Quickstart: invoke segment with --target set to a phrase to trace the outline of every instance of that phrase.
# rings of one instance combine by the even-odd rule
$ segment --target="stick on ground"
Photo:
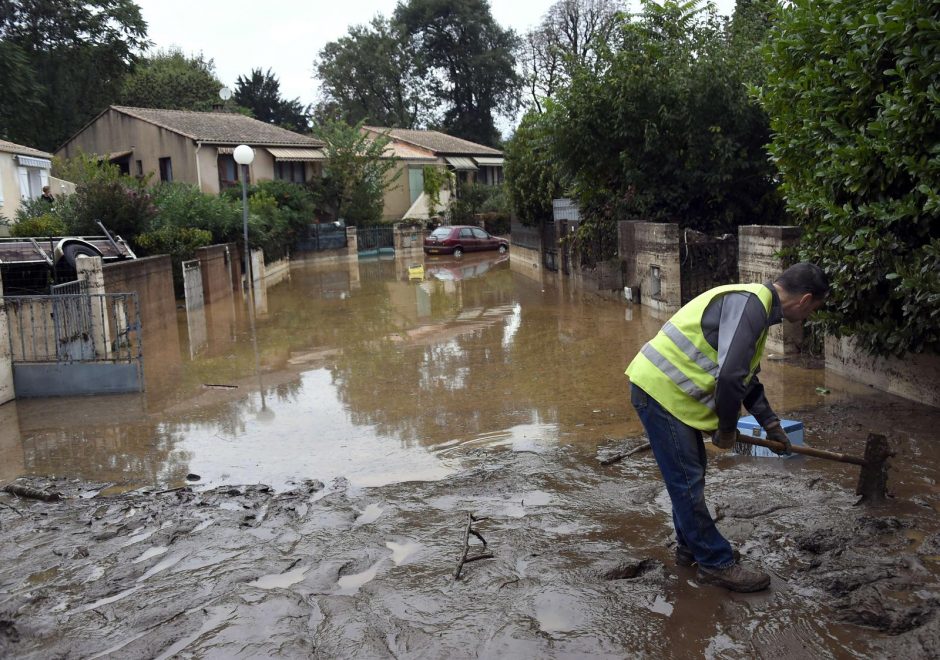
[[[464,565],[468,563],[481,560],[494,558],[494,555],[490,553],[484,553],[470,557],[469,554],[470,549],[469,542],[469,538],[471,534],[480,540],[486,549],[487,543],[483,536],[476,530],[472,528],[473,523],[485,520],[487,519],[484,517],[477,518],[472,515],[474,514],[467,512],[467,523],[464,535],[462,552],[454,576],[455,581],[460,579],[461,572]]]
[[[47,502],[56,502],[61,500],[61,496],[57,493],[51,493],[16,484],[8,484],[1,489],[5,492],[24,498],[41,500]]]
[[[646,442],[628,451],[619,453],[604,459],[600,461],[601,465],[608,466],[616,463],[634,454],[650,449],[651,447],[650,443]]]

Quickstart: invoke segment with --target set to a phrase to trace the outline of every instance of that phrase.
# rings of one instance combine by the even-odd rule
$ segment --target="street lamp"
[[[248,235],[248,216],[247,183],[249,172],[249,166],[254,158],[254,150],[247,145],[241,144],[234,149],[233,156],[237,164],[241,166],[241,180],[243,211],[243,221],[245,261],[245,274],[248,291],[249,313],[250,327],[255,357],[256,374],[258,378],[262,409],[262,414],[267,412],[263,386],[261,381],[260,360],[257,344],[257,340],[255,324],[255,307],[253,292],[253,278],[251,273],[250,254]]]

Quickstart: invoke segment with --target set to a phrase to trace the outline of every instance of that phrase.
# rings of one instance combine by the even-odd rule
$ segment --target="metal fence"
[[[738,265],[737,242],[733,237],[726,239],[710,238],[694,242],[683,240],[680,244],[680,272],[681,304],[685,304],[700,294],[716,286],[738,282]]]
[[[339,223],[309,224],[305,236],[295,244],[295,251],[299,252],[310,251],[318,251],[334,249],[341,249],[347,247],[346,225]]]
[[[7,296],[2,299],[8,316],[12,363],[43,362],[63,363],[72,362],[138,362],[142,360],[141,327],[136,293],[120,294],[59,294],[51,296]]]
[[[50,295],[71,294],[83,294],[87,293],[87,282],[84,280],[77,280],[73,281],[50,285]]]
[[[540,226],[525,226],[520,223],[513,222],[510,229],[511,241],[511,245],[538,251],[542,248]]]
[[[357,231],[358,253],[372,253],[389,252],[394,251],[394,238],[393,227],[390,225],[376,225],[372,226],[357,227]]]

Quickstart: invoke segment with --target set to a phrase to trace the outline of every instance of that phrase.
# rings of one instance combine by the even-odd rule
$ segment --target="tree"
[[[433,101],[427,94],[417,71],[412,54],[405,47],[405,40],[397,27],[384,17],[378,15],[368,26],[351,26],[348,35],[326,45],[320,52],[315,65],[321,84],[322,99],[315,114],[322,119],[340,119],[352,124],[363,122],[384,127],[415,128],[427,122],[431,117]]]
[[[775,186],[775,172],[764,147],[769,139],[768,117],[747,95],[745,71],[738,67],[740,55],[713,6],[667,0],[661,4],[647,0],[639,17],[625,22],[617,31],[618,39],[599,64],[600,74],[578,71],[569,86],[558,95],[559,110],[554,113],[552,144],[561,167],[589,220],[612,228],[615,220],[632,218],[673,222],[704,231],[728,231],[741,224],[781,222],[783,208]]]
[[[319,196],[321,206],[329,211],[334,218],[344,220],[351,225],[373,224],[381,219],[384,201],[384,193],[394,182],[397,177],[390,175],[396,166],[396,159],[385,156],[385,149],[390,141],[388,137],[371,138],[361,130],[362,124],[351,126],[341,121],[328,121],[314,128],[314,134],[326,143],[324,149],[327,159],[322,178],[315,191]]]
[[[248,109],[256,119],[298,132],[307,132],[310,127],[310,116],[309,107],[303,106],[297,98],[289,101],[281,97],[279,81],[270,68],[265,73],[260,69],[253,69],[249,77],[238,76],[234,93],[234,100],[241,106]]]
[[[510,201],[518,219],[523,225],[532,226],[553,218],[552,201],[562,194],[561,174],[552,147],[552,105],[550,101],[544,114],[532,109],[524,115],[514,134],[505,147],[505,172]]]
[[[825,3],[796,0],[782,9],[766,50],[769,78],[758,95],[770,116],[774,135],[770,150],[780,171],[785,202],[804,228],[801,257],[818,262],[829,274],[833,285],[832,301],[827,307],[829,328],[840,333],[853,333],[872,354],[895,354],[940,349],[940,155],[937,148],[940,131],[937,92],[940,20],[935,3],[910,0],[835,0]]]
[[[497,145],[500,137],[494,122],[494,114],[511,115],[518,106],[519,79],[514,69],[515,63],[514,54],[519,42],[514,32],[500,27],[493,18],[487,0],[410,0],[397,6],[394,17],[407,40],[408,48],[414,58],[419,75],[427,81],[428,91],[444,106],[441,128],[451,134],[483,144]]]
[[[87,0],[64,2],[52,0],[8,0],[0,5],[0,60],[0,85],[4,98],[0,105],[0,133],[5,139],[47,150],[53,150],[96,114],[116,99],[124,76],[136,61],[137,53],[148,46],[145,23],[138,7],[132,0]]]
[[[543,100],[553,98],[558,90],[569,83],[575,70],[584,67],[592,71],[599,59],[599,53],[604,50],[621,20],[620,13],[624,8],[623,0],[558,0],[547,12],[540,25],[525,36],[520,56],[521,74],[530,102],[539,112],[543,111]]]
[[[206,111],[219,101],[218,93],[222,86],[215,74],[214,62],[200,54],[188,57],[179,49],[161,51],[140,61],[126,78],[122,87],[120,99],[122,104],[136,107]]]

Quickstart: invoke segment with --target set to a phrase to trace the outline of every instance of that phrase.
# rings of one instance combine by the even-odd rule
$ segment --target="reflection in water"
[[[304,478],[328,480],[341,475],[357,486],[442,478],[456,470],[460,447],[483,445],[533,452],[560,442],[592,450],[606,439],[634,436],[642,432],[627,399],[626,364],[663,322],[643,309],[579,293],[563,283],[537,282],[510,270],[506,257],[495,254],[426,262],[424,279],[408,278],[408,263],[377,259],[322,267],[295,263],[289,278],[265,290],[253,343],[246,303],[236,295],[205,305],[207,348],[194,354],[179,341],[189,333],[184,312],[177,323],[144,322],[146,391],[143,395],[22,401],[0,408],[9,419],[0,438],[5,478],[18,473],[67,475],[129,485],[182,484],[190,471],[202,475],[202,484],[263,482],[279,487]],[[780,412],[817,402],[816,386],[825,385],[838,398],[852,388],[835,376],[785,363],[767,362],[761,377]]]

